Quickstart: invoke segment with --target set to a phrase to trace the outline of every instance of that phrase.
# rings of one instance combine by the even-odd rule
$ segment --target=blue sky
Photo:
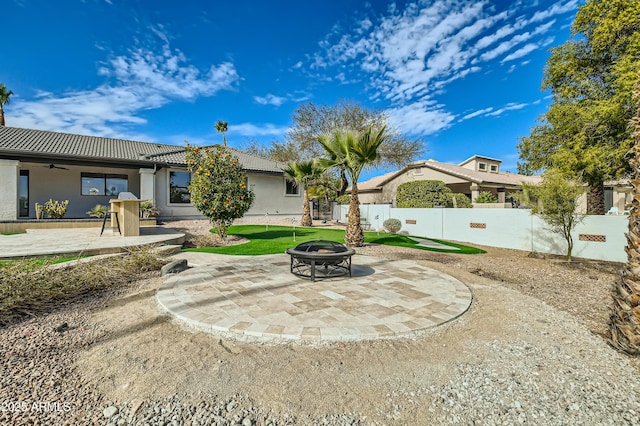
[[[229,122],[228,145],[241,148],[254,140],[265,144],[283,138],[292,123],[291,116],[300,104],[334,105],[343,99],[360,103],[364,107],[388,111],[392,124],[411,137],[425,141],[424,159],[458,163],[475,154],[503,159],[502,170],[516,171],[518,137],[525,136],[551,100],[539,89],[549,48],[565,43],[580,0],[471,1],[457,0],[400,1],[396,2],[341,0],[306,1],[296,0],[176,1],[153,0],[7,0],[3,6],[3,41],[0,56],[0,81],[15,93],[5,108],[7,126],[12,126],[183,145],[185,140],[197,145],[222,142],[214,127],[217,119]],[[362,181],[385,171],[373,169],[362,175]]]

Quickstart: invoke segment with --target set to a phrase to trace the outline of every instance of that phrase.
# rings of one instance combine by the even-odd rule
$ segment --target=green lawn
[[[293,238],[294,227],[270,226],[267,232],[265,225],[236,225],[229,228],[228,233],[246,238],[251,241],[245,244],[222,247],[194,248],[186,249],[184,251],[204,252],[235,255],[258,255],[284,253],[287,248],[293,247],[302,242],[321,239],[344,243],[344,231],[337,229],[295,227],[295,242]],[[484,253],[484,251],[476,248],[438,240],[431,240],[446,245],[451,246],[453,250],[435,249],[421,246],[417,246],[417,242],[406,236],[371,232],[365,232],[365,241],[371,243],[407,247],[424,250],[453,253],[470,254]]]

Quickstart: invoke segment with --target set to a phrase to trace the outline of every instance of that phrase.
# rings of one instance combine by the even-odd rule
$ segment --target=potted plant
[[[140,211],[142,218],[144,218],[157,217],[159,213],[159,209],[156,207],[154,205],[151,201],[144,201],[140,203]]]
[[[87,214],[93,217],[100,218],[104,218],[108,211],[109,211],[109,208],[110,207],[98,204],[91,209],[93,210],[88,211]]]
[[[69,201],[67,200],[60,202],[56,200],[50,199],[44,204],[43,209],[47,214],[49,218],[58,219],[63,218],[66,213]]]
[[[35,203],[36,220],[37,219],[42,219],[44,218],[45,208],[44,210],[44,205],[38,204],[40,203]]]

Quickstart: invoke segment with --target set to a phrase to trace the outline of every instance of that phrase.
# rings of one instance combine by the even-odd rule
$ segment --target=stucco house
[[[8,221],[35,218],[35,203],[43,204],[51,198],[55,200],[69,200],[66,218],[87,218],[87,212],[97,204],[108,205],[110,199],[117,197],[120,192],[131,192],[140,199],[152,201],[159,210],[161,219],[202,218],[200,214],[189,201],[188,185],[190,177],[186,164],[184,147],[179,146],[9,127],[0,127],[0,221]],[[255,156],[229,148],[239,160],[247,174],[249,187],[255,192],[255,201],[247,215],[301,215],[302,197],[299,188],[285,179],[282,169],[284,164]]]
[[[537,176],[527,176],[502,172],[500,169],[502,160],[476,155],[457,165],[439,162],[432,159],[413,162],[400,170],[389,173],[358,184],[359,198],[361,203],[378,204],[386,203],[394,204],[398,186],[406,182],[420,180],[437,180],[442,181],[455,193],[466,194],[472,202],[482,192],[491,192],[498,201],[493,207],[511,207],[509,200],[509,193],[521,190],[522,181],[536,185],[542,179]]]

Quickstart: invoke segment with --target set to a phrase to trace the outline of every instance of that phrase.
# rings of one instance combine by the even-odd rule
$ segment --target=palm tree
[[[299,185],[303,188],[303,206],[301,222],[301,226],[312,226],[312,219],[309,204],[309,199],[308,190],[309,186],[323,174],[323,169],[319,166],[317,162],[313,160],[298,162],[288,163],[286,168],[283,170],[287,179]]]
[[[3,107],[5,104],[9,104],[9,99],[11,95],[14,95],[12,91],[8,90],[4,84],[0,83],[0,126],[5,126],[5,122],[4,111]]]
[[[635,91],[638,102],[638,111],[632,121],[635,130],[634,135],[635,143],[632,149],[634,155],[630,162],[636,179],[632,179],[634,197],[629,217],[629,230],[627,234],[627,250],[628,259],[617,285],[613,293],[614,306],[610,321],[611,343],[617,348],[631,355],[640,355],[640,179],[640,79]]]
[[[326,169],[331,168],[344,168],[351,182],[351,194],[348,215],[348,221],[345,233],[345,243],[350,246],[361,247],[364,242],[364,235],[361,225],[357,182],[363,169],[379,162],[380,158],[378,149],[389,137],[385,127],[378,129],[369,126],[366,130],[360,132],[352,130],[337,131],[329,135],[321,135],[318,139],[330,158],[319,159],[319,163]]]
[[[226,148],[227,143],[226,140],[226,133],[228,129],[228,122],[223,122],[225,121],[218,120],[215,126],[215,129],[220,133],[222,133],[223,137],[223,143]]]

